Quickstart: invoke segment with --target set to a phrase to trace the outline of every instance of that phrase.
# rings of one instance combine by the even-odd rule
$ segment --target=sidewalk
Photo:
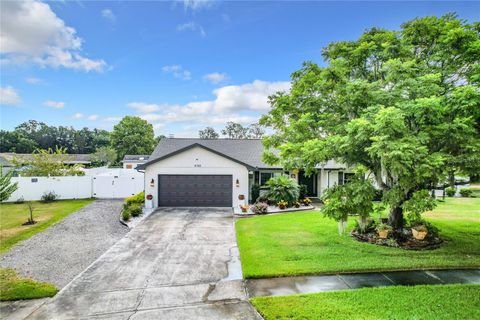
[[[354,289],[368,287],[377,287],[399,285],[412,285],[469,284],[480,284],[480,269],[460,269],[456,270],[433,270],[379,272],[316,276],[305,276],[259,279],[250,279],[246,281],[247,290],[249,297],[262,296],[281,296],[308,293]]]

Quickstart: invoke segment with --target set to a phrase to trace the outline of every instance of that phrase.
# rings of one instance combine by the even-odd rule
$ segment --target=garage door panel
[[[232,175],[158,175],[158,188],[159,206],[203,206],[232,207]]]

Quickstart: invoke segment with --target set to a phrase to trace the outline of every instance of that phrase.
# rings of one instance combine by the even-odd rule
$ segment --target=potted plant
[[[304,206],[307,206],[311,205],[312,201],[310,198],[307,198],[303,199],[303,202]]]
[[[288,203],[287,201],[282,200],[278,202],[277,205],[281,210],[285,209],[287,207]]]
[[[376,228],[379,238],[384,239],[386,239],[387,238],[389,233],[392,231],[392,227],[387,224],[383,223],[380,223]]]
[[[242,213],[247,213],[250,207],[249,205],[240,205],[240,206]]]
[[[293,205],[295,208],[299,208],[301,204],[300,203],[299,201],[295,201],[293,204]]]
[[[420,224],[413,226],[411,229],[413,237],[417,240],[424,240],[428,233],[428,228],[423,224]]]

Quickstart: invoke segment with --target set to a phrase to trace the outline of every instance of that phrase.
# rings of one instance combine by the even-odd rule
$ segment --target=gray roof
[[[252,168],[267,169],[280,169],[283,167],[277,166],[272,166],[267,164],[262,161],[262,156],[264,149],[261,139],[209,139],[187,138],[162,138],[151,155],[149,161],[137,168],[143,169],[150,164],[164,158],[182,151],[191,147],[198,146],[203,147],[233,160],[241,163]],[[329,160],[326,164],[317,166],[318,168],[333,169],[342,169],[346,167],[332,160]]]
[[[150,155],[125,155],[122,161],[123,162],[143,162],[141,163],[148,161]]]

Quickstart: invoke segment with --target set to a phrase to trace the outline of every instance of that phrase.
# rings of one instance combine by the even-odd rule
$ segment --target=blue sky
[[[268,111],[267,96],[276,90],[288,90],[290,74],[301,66],[303,61],[310,60],[321,64],[321,48],[334,41],[355,39],[366,29],[374,26],[397,30],[402,22],[420,16],[457,12],[461,18],[477,22],[480,15],[480,2],[472,2],[266,2],[212,2],[192,0],[173,2],[146,1],[132,2],[108,1],[42,2],[30,0],[13,2],[1,1],[1,128],[10,130],[23,121],[33,119],[56,125],[111,129],[124,115],[138,115],[152,123],[157,134],[174,134],[178,136],[197,136],[198,130],[206,126],[220,128],[229,120],[248,124],[256,121],[261,114]]]

